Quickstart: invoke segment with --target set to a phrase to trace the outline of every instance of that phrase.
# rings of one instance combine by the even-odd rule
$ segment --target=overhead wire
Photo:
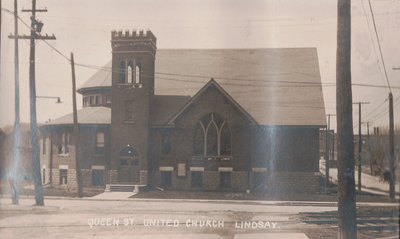
[[[284,80],[280,81],[264,80],[249,79],[247,78],[243,79],[209,76],[201,75],[183,74],[167,72],[155,72],[156,75],[199,78],[205,79],[209,79],[213,78],[222,80],[233,81],[241,81],[246,83],[223,82],[224,84],[241,86],[256,86],[254,87],[262,86],[285,87],[332,87],[337,84],[332,82],[327,83],[323,83],[302,81],[290,81]],[[75,65],[86,68],[104,71],[117,73],[121,73],[122,71],[118,69],[112,69],[112,67],[104,66],[99,66],[87,64],[76,62]],[[169,78],[157,76],[156,78],[164,80],[186,82],[204,84],[204,81],[199,81],[184,79]],[[61,56],[70,63],[69,57],[64,54],[50,43],[44,39],[40,39],[49,47],[54,51]],[[400,89],[400,86],[392,87],[388,84],[388,86],[368,84],[353,83],[352,85],[357,86],[371,87],[382,88],[393,88]],[[17,18],[28,28],[32,30],[30,26],[22,19],[19,17]],[[13,11],[3,8],[1,9],[13,15]],[[251,85],[247,82],[264,83],[263,85],[255,84]],[[276,84],[274,85],[265,85],[265,83]],[[312,77],[318,77],[313,75],[308,75]],[[294,74],[293,72],[291,73],[284,73],[287,74]],[[290,84],[288,85],[282,85],[284,84]]]
[[[371,2],[372,1],[368,0],[370,9],[373,22],[373,24],[376,35],[378,45],[380,54],[383,67],[387,83],[389,90],[389,92],[391,92],[391,88],[390,83],[389,81],[387,72],[385,62],[384,60],[381,46],[379,36],[376,25],[374,16],[372,7]]]
[[[361,5],[364,13],[367,24],[367,26],[370,38],[371,44],[373,47],[374,52],[375,56],[376,57],[378,61],[377,61],[379,64],[379,59],[377,55],[377,51],[376,46],[374,42],[371,29],[369,20],[365,7],[363,3],[363,0],[360,0]],[[382,74],[383,74],[380,63],[379,65],[378,63],[378,68],[382,76]],[[380,79],[383,81],[384,83],[384,79]]]

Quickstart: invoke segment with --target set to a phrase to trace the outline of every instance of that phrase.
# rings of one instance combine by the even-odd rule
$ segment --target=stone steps
[[[106,187],[105,191],[108,192],[133,192],[137,190],[137,185],[121,184],[107,184]]]

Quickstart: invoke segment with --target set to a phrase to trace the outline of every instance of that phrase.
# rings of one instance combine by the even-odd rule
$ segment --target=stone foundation
[[[310,172],[258,172],[236,171],[231,171],[231,188],[220,189],[220,176],[221,172],[217,171],[203,171],[202,188],[193,188],[191,184],[192,183],[191,172],[188,170],[185,177],[178,177],[176,171],[171,171],[171,189],[178,190],[219,191],[229,191],[244,192],[249,189],[253,192],[268,192],[291,193],[295,192],[302,193],[312,193],[320,191],[319,177],[318,173]],[[52,169],[52,185],[64,187],[68,190],[76,190],[77,186],[75,169],[67,169],[67,185],[60,185],[60,169]],[[140,171],[140,184],[161,187],[161,171]],[[118,184],[118,170],[104,170],[103,177],[104,184]],[[93,187],[92,182],[92,169],[83,169],[82,172],[83,187]]]
[[[216,171],[203,171],[203,176],[202,180],[203,186],[202,188],[193,188],[191,184],[191,180],[192,180],[190,171],[187,172],[185,177],[178,177],[176,171],[171,171],[171,189],[178,190],[188,190],[213,191],[217,191],[221,190],[220,185],[220,172]],[[231,174],[231,187],[223,190],[226,191],[238,191],[243,192],[248,189],[248,172],[244,171],[232,171]],[[151,171],[149,175],[149,179],[150,185],[154,186],[161,187],[161,171]]]
[[[146,170],[141,170],[140,173],[140,185],[147,185],[148,183],[148,171]]]

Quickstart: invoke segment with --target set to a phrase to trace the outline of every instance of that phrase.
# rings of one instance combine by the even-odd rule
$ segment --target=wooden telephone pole
[[[40,35],[41,30],[44,24],[36,19],[36,12],[47,12],[47,9],[36,9],[36,0],[32,0],[32,9],[22,10],[24,12],[32,12],[31,21],[31,31],[29,36],[25,35],[11,35],[10,38],[23,39],[30,39],[30,58],[29,73],[30,105],[30,125],[31,133],[32,155],[32,164],[33,176],[35,191],[35,195],[36,205],[44,206],[44,201],[41,176],[40,167],[40,151],[38,141],[37,117],[36,110],[36,93],[35,70],[35,40],[56,40],[55,36],[44,36]]]
[[[15,109],[15,114],[13,130],[13,147],[12,151],[13,159],[13,168],[11,174],[12,174],[10,179],[12,183],[11,182],[12,188],[12,203],[18,206],[19,202],[19,183],[20,179],[19,175],[20,173],[19,169],[20,161],[20,103],[19,98],[20,100],[19,93],[19,51],[18,40],[19,39],[15,38],[14,43],[14,77],[15,103],[14,101]],[[17,0],[14,0],[14,34],[18,36],[18,5]]]
[[[326,130],[325,141],[326,139],[325,152],[325,165],[326,163],[325,170],[325,177],[326,175],[325,182],[325,191],[328,192],[328,190],[330,179],[329,170],[330,166],[329,163],[329,159],[330,153],[329,155],[330,144],[328,143],[329,139],[328,135],[330,131],[330,117],[333,116],[337,116],[333,114],[328,114],[328,122]]]
[[[395,201],[395,160],[394,139],[394,123],[393,102],[393,96],[391,91],[389,94],[389,159],[390,175],[389,190],[389,194],[391,201]]]
[[[78,197],[83,197],[82,178],[80,163],[80,153],[79,149],[80,143],[80,135],[78,121],[77,109],[76,96],[76,86],[75,71],[74,56],[72,52],[71,53],[71,63],[72,81],[72,85],[73,107],[73,130],[74,134],[75,156],[75,162],[77,186],[78,189],[77,192]]]
[[[359,108],[359,127],[358,134],[359,138],[358,147],[358,191],[361,191],[361,185],[362,161],[361,153],[362,149],[362,135],[361,128],[362,124],[361,117],[361,105],[364,104],[369,104],[369,102],[357,102],[352,104],[358,104]]]
[[[356,205],[355,183],[354,176],[354,142],[352,112],[352,97],[351,74],[351,0],[338,0],[337,37],[336,72],[336,90],[337,112],[337,147],[338,169],[338,208],[339,218],[338,222],[339,226],[338,239],[352,239],[357,238]]]

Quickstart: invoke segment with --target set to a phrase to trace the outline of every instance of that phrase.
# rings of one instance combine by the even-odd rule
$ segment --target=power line
[[[377,56],[377,52],[376,45],[374,43],[372,34],[370,24],[366,11],[364,4],[363,5],[363,0],[360,0],[361,5],[366,19],[368,31],[369,31],[369,34],[372,46],[373,46],[375,57],[379,58]],[[383,73],[380,65],[381,64],[378,64],[378,68],[381,74]],[[384,82],[384,81],[382,78],[381,80]],[[378,58],[378,63],[379,63],[379,59]]]
[[[365,119],[369,119],[367,118],[371,116],[369,115],[372,115],[376,110],[380,109],[380,107],[384,105],[387,101],[387,99],[384,100],[384,101],[375,108],[365,115],[364,116]]]
[[[305,81],[290,81],[284,80],[280,81],[264,80],[248,79],[230,78],[214,76],[199,75],[187,74],[183,74],[163,72],[155,72],[156,75],[175,76],[182,77],[198,78],[205,79],[209,79],[213,77],[216,79],[232,81],[240,81],[244,83],[223,82],[225,85],[248,86],[252,86],[257,87],[261,86],[280,87],[333,87],[337,84],[333,82],[321,83]],[[106,66],[99,66],[81,63],[76,62],[75,65],[86,68],[104,71],[117,73],[121,73],[124,71],[117,69],[112,69],[112,67]],[[58,54],[68,61],[68,64],[70,64],[70,59],[58,49],[44,39],[41,39],[44,43]],[[388,86],[368,84],[354,83],[353,82],[353,86],[371,87],[380,88],[393,88],[400,89],[400,86],[391,87],[388,83]],[[186,82],[204,84],[204,82],[192,80],[160,77],[158,76],[157,79],[173,81]],[[28,24],[19,17],[18,18],[27,28],[32,29]],[[257,84],[249,85],[247,82],[264,83],[263,85]],[[5,8],[1,9],[11,14],[14,12]],[[275,83],[280,85],[265,85],[265,83]],[[290,72],[284,74],[294,74],[297,72]],[[312,77],[317,77],[317,76],[306,74]],[[289,85],[281,85],[283,84],[291,84]]]
[[[382,112],[380,114],[376,114],[375,118],[373,118],[373,121],[376,121],[380,119],[384,116],[387,115],[388,111],[389,113],[389,109],[390,108],[386,109]],[[400,104],[400,97],[398,97],[395,101],[394,106],[396,106]]]
[[[385,75],[389,90],[389,92],[391,92],[391,88],[390,83],[388,77],[386,68],[381,47],[379,36],[377,30],[374,16],[372,8],[371,2],[372,1],[368,0],[371,13],[373,22],[374,28],[376,35],[379,49],[382,62],[382,63],[384,70]]]

